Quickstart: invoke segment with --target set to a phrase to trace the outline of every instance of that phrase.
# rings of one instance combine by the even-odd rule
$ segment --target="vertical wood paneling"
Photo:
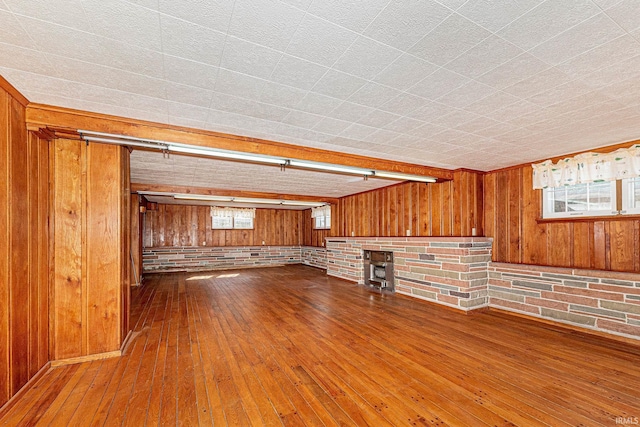
[[[10,290],[9,285],[9,262],[11,254],[9,245],[4,243],[0,245],[0,302],[2,306],[0,313],[0,405],[4,404],[11,396],[10,384],[11,380],[11,366],[9,357],[11,348],[9,309]],[[0,192],[0,240],[7,243],[10,239],[9,215],[10,207],[9,198],[10,166],[11,162],[10,155],[11,138],[10,134],[9,121],[11,97],[5,90],[0,90],[0,184],[2,188]]]

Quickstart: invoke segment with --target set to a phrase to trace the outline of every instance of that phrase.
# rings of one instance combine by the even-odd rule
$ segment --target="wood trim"
[[[66,128],[70,130],[83,129],[124,135],[133,137],[184,143],[199,146],[296,159],[367,168],[435,177],[441,180],[452,180],[453,172],[449,170],[421,165],[397,162],[385,159],[380,159],[339,152],[299,146],[279,142],[163,124],[58,107],[31,103],[27,109],[27,123],[31,126]]]
[[[29,389],[31,389],[52,367],[50,362],[47,362],[30,380],[6,402],[0,409],[0,418],[4,417],[5,414],[10,411]]]
[[[586,222],[609,221],[636,221],[640,220],[640,215],[634,214],[635,215],[616,214],[618,215],[598,216],[581,216],[561,218],[537,218],[536,222],[540,224],[551,223],[565,223]]]
[[[0,74],[0,88],[6,91],[9,95],[23,106],[26,107],[29,105],[29,100],[23,95]]]
[[[263,192],[241,191],[229,190],[210,188],[194,187],[163,185],[155,184],[131,183],[131,193],[135,193],[147,191],[185,194],[202,195],[238,197],[275,199],[306,201],[320,201],[334,204],[338,203],[338,198],[323,196],[313,196]]]
[[[56,360],[50,362],[52,368],[74,364],[106,359],[121,356],[123,351],[117,350],[115,351],[95,354],[64,359]]]

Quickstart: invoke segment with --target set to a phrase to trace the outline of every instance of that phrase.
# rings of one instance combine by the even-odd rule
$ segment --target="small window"
[[[543,218],[557,218],[579,216],[597,216],[614,215],[618,214],[616,198],[616,186],[615,182],[597,182],[582,184],[570,185],[553,188],[547,188],[543,190]]]
[[[624,179],[622,181],[622,214],[640,214],[640,177],[634,177],[636,178]]]
[[[255,209],[244,209],[220,207],[211,207],[212,229],[253,229],[254,227]]]
[[[312,217],[314,221],[314,229],[331,229],[331,205],[327,205],[316,208],[312,208]]]

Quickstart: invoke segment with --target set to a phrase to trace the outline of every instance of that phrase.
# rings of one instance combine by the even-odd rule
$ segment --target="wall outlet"
[[[206,241],[203,241],[202,244],[202,246],[206,246]]]
[[[263,247],[265,245],[265,241],[263,239],[262,243]]]
[[[472,236],[477,236],[477,231],[475,227],[473,228],[472,229]]]
[[[355,232],[353,230],[351,233],[352,238],[353,237],[355,236]]]
[[[406,236],[411,236],[411,230],[406,230]]]

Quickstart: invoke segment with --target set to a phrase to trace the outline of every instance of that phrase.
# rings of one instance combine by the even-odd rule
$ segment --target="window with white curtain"
[[[634,177],[636,178],[622,179],[622,213],[627,214],[640,214],[640,177]]]
[[[312,217],[314,221],[314,229],[331,229],[331,205],[327,205],[316,208],[312,208]]]
[[[578,216],[596,216],[613,215],[618,214],[616,196],[616,186],[615,182],[599,182],[595,183],[590,183],[570,185],[559,187],[549,188],[543,189],[543,218],[556,218]]]
[[[214,229],[254,229],[255,208],[240,208],[218,207],[211,207],[212,227]]]

